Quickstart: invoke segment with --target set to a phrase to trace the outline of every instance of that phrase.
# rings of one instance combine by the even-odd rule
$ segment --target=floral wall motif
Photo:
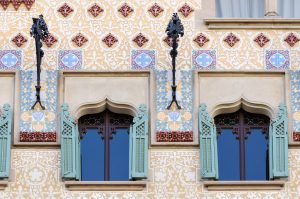
[[[68,191],[65,187],[60,177],[60,151],[57,149],[43,149],[39,150],[33,149],[12,149],[12,164],[11,168],[14,173],[13,177],[10,181],[8,186],[5,190],[0,192],[0,198],[10,199],[23,198],[87,198],[181,198],[191,199],[198,198],[220,198],[224,199],[241,198],[295,198],[299,198],[299,190],[300,184],[298,177],[300,174],[300,155],[297,149],[293,149],[289,150],[289,156],[290,174],[289,181],[285,183],[285,187],[279,191],[216,191],[207,191],[200,180],[199,153],[199,149],[151,149],[149,153],[149,177],[146,190],[131,192],[116,191],[118,192],[110,191],[101,192],[93,191]]]

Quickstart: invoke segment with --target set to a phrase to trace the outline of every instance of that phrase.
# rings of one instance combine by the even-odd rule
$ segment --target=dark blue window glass
[[[262,133],[262,129],[251,129],[251,133],[249,134],[247,139],[245,141],[245,152],[246,176],[246,180],[267,180],[267,149],[267,140],[265,136],[266,135]]]
[[[86,134],[81,141],[81,157],[82,181],[103,181],[104,179],[104,140],[102,139],[100,134],[99,134],[97,129],[87,129],[87,133]]]
[[[110,141],[110,180],[113,181],[128,181],[129,179],[129,133],[127,128],[123,128],[121,129],[117,129],[115,133],[114,132],[113,137]]]
[[[219,176],[219,180],[240,180],[240,166],[239,145],[239,140],[236,139],[236,135],[234,135],[232,129],[222,129],[220,135],[218,135],[217,143],[218,147],[218,160]]]

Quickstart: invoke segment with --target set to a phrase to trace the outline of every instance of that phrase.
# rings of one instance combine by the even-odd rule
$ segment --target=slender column
[[[274,17],[278,16],[278,5],[277,0],[265,0],[265,12],[266,12],[265,16],[268,17]]]

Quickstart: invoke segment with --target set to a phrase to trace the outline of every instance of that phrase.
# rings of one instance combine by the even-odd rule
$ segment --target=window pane
[[[115,134],[113,136],[112,140],[110,140],[110,180],[113,181],[125,181],[129,180],[129,138],[128,129],[117,129]]]
[[[222,129],[220,135],[218,135],[217,146],[218,144],[218,160],[219,176],[219,180],[240,180],[240,168],[239,147],[239,140],[237,140],[235,135],[232,133],[232,129]]]
[[[246,175],[246,180],[267,180],[267,141],[264,134],[262,133],[262,129],[251,129],[251,134],[248,135],[248,139],[245,140],[245,155]]]
[[[299,13],[300,5],[300,1],[298,0],[278,0],[278,12],[279,16],[286,18],[300,18],[300,11]]]
[[[265,4],[264,0],[216,0],[216,3],[217,17],[230,18],[259,18],[264,17],[265,11]]]
[[[104,179],[104,140],[101,139],[101,135],[99,135],[96,129],[89,129],[88,128],[87,133],[81,141],[81,159],[82,177],[82,181],[103,181]]]

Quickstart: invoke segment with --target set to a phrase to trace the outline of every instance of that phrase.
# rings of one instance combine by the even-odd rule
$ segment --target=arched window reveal
[[[266,180],[288,176],[287,153],[288,145],[287,116],[285,104],[280,104],[278,116],[271,121],[267,116],[259,114],[249,113],[242,109],[234,113],[218,115],[213,120],[206,111],[206,105],[201,103],[199,112],[200,154],[200,161],[202,178],[209,178],[223,180]]]

